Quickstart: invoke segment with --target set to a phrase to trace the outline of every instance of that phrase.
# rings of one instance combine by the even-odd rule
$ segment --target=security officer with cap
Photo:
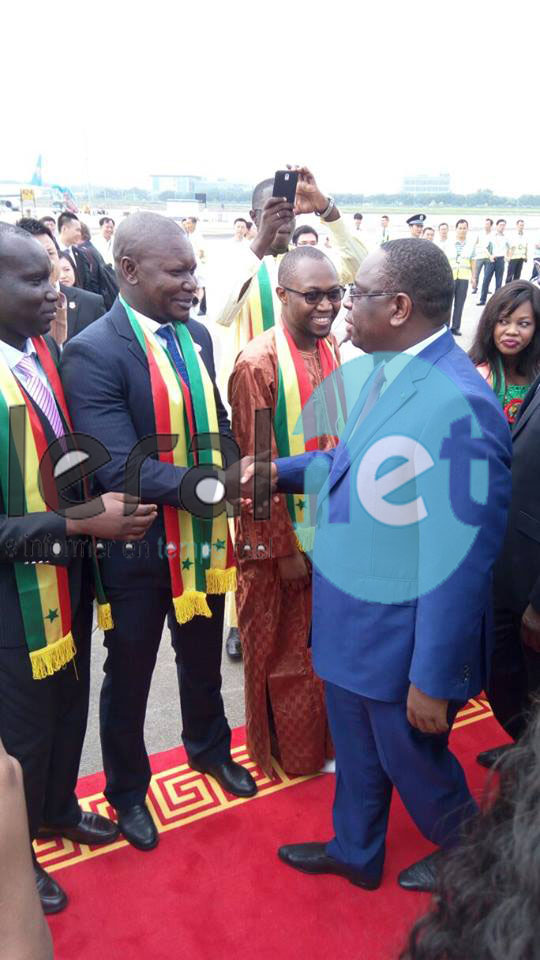
[[[427,218],[425,214],[420,213],[413,215],[406,221],[409,227],[411,236],[417,238],[421,238],[422,234],[424,223]]]

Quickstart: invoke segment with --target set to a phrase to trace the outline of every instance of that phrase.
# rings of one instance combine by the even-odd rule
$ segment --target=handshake
[[[226,473],[236,469],[235,480],[240,473],[240,504],[251,508],[255,518],[266,518],[268,514],[271,496],[276,494],[278,477],[276,463],[271,461],[268,454],[256,457],[248,456],[241,459],[238,464],[234,464]]]

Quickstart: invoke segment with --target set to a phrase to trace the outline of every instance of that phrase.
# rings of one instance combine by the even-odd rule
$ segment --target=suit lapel
[[[144,368],[148,371],[148,362],[144,353],[138,342],[130,323],[126,312],[121,303],[117,300],[111,310],[111,321],[118,335],[126,341],[126,345],[129,351]]]
[[[436,364],[449,351],[456,348],[451,333],[445,333],[427,347],[416,357],[412,357],[403,369],[389,385],[358,429],[354,430],[358,418],[367,399],[372,381],[372,376],[366,383],[351,413],[337,451],[329,478],[319,494],[319,503],[325,498],[349,468],[352,462],[387,420],[400,410],[417,391],[415,382],[423,379],[427,376],[432,365]]]
[[[347,425],[348,439],[344,437],[343,452],[335,461],[329,480],[329,490],[336,485],[350,465],[390,417],[394,416],[409,398],[416,393],[416,388],[411,380],[410,363],[388,387],[365,419],[355,431],[354,427],[362,409],[363,403],[357,404],[351,417]]]
[[[76,335],[79,331],[78,327],[79,313],[79,302],[72,296],[70,297],[69,292],[66,292],[67,308],[67,338],[70,339]]]
[[[130,352],[147,371],[149,370],[147,358],[138,341],[132,328],[126,311],[118,299],[110,310],[111,321],[118,335],[126,341],[126,345]],[[197,338],[196,331],[193,330],[188,320],[186,326],[189,331],[194,343],[195,349],[205,364],[213,381],[213,376],[207,365],[206,361],[204,348]]]
[[[540,378],[535,381],[531,387],[530,392],[517,420],[512,431],[512,437],[515,439],[527,423],[540,404],[540,389],[537,388],[540,386]]]

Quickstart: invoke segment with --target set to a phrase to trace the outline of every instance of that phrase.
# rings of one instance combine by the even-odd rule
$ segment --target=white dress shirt
[[[0,353],[3,357],[11,371],[24,388],[27,379],[27,375],[16,368],[19,362],[26,356],[30,356],[33,358],[38,375],[41,380],[50,390],[51,387],[39,360],[34,345],[29,337],[25,343],[22,351],[8,344],[0,339]]]

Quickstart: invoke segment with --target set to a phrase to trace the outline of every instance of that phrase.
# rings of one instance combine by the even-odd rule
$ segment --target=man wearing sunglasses
[[[239,563],[238,616],[243,645],[248,749],[251,757],[270,777],[272,773],[271,753],[290,775],[313,774],[321,770],[328,755],[329,741],[322,683],[313,673],[308,641],[311,618],[311,565],[301,545],[301,538],[309,527],[309,502],[302,497],[279,497],[272,507],[270,520],[255,520],[246,508],[237,522],[236,540]],[[230,382],[233,433],[241,449],[251,454],[256,448],[255,412],[270,410],[272,456],[296,449],[333,449],[335,438],[324,432],[325,425],[314,431],[318,439],[310,444],[310,436],[299,436],[294,429],[303,408],[324,377],[338,368],[339,354],[330,330],[344,295],[334,265],[321,251],[309,246],[300,246],[281,259],[276,293],[281,307],[281,322],[250,342],[238,357]]]
[[[392,241],[363,261],[347,300],[353,344],[374,357],[374,368],[358,395],[336,449],[280,459],[272,465],[273,489],[291,494],[318,489],[318,521],[314,539],[313,596],[313,664],[324,683],[329,722],[336,753],[336,790],[333,814],[335,836],[329,841],[282,846],[278,855],[288,866],[312,874],[334,873],[367,890],[375,889],[381,882],[391,798],[394,786],[418,828],[429,841],[444,849],[458,841],[464,820],[476,809],[460,765],[448,746],[448,736],[459,707],[483,690],[490,653],[491,572],[503,539],[510,492],[511,439],[502,413],[447,328],[454,292],[452,272],[445,254],[434,243],[412,238]],[[397,880],[407,890],[433,891],[442,855],[439,850],[402,871]],[[248,467],[242,479],[246,486],[251,475],[264,473],[262,462]],[[346,365],[360,380],[366,361],[362,358]],[[482,474],[482,485],[474,484],[472,461]],[[314,472],[323,472],[323,485],[315,483]]]
[[[222,394],[226,394],[228,381],[238,354],[255,336],[273,327],[281,311],[281,305],[276,292],[279,266],[282,256],[287,253],[295,227],[295,215],[315,213],[328,226],[339,263],[339,282],[345,284],[352,281],[360,263],[368,253],[360,238],[350,236],[333,198],[322,192],[308,167],[295,167],[299,174],[294,207],[283,198],[273,197],[273,179],[262,180],[254,189],[250,216],[258,230],[256,238],[242,250],[238,251],[227,273],[228,286],[216,316],[217,323],[229,329],[223,341],[223,350],[218,379]],[[231,659],[241,659],[241,644],[233,612],[228,606],[226,619],[231,628],[226,640],[226,650]]]

